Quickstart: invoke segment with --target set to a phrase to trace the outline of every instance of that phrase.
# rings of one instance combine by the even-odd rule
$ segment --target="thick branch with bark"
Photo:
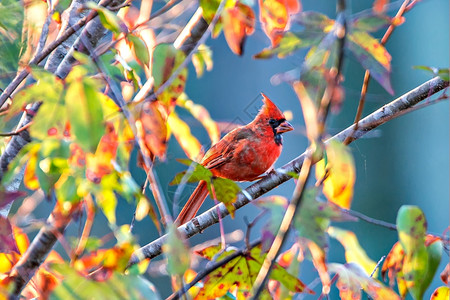
[[[449,82],[445,81],[437,76],[382,107],[361,120],[358,124],[358,129],[354,132],[354,125],[350,126],[326,141],[336,140],[343,142],[348,136],[352,135],[351,142],[360,138],[370,131],[387,122],[404,114],[409,111],[413,111],[415,105],[449,86]],[[307,153],[305,152],[290,162],[271,173],[259,181],[253,184],[238,194],[236,202],[233,206],[238,209],[283,183],[291,179],[290,172],[299,173]],[[177,229],[188,238],[204,231],[205,229],[218,222],[217,208],[214,207],[188,222]],[[146,258],[154,258],[162,253],[162,246],[166,239],[166,234],[150,243],[137,250],[130,260],[129,265],[133,265]],[[230,214],[223,204],[219,204],[218,207],[222,218]]]

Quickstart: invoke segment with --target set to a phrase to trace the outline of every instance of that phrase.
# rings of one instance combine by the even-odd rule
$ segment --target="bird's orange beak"
[[[287,121],[285,121],[281,123],[276,129],[277,134],[280,134],[286,132],[291,131],[295,128]]]

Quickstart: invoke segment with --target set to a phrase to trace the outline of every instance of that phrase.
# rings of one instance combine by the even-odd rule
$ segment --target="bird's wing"
[[[239,148],[240,143],[245,142],[245,140],[252,136],[255,133],[249,128],[245,127],[241,127],[232,131],[222,138],[219,142],[212,146],[210,150],[208,150],[204,157],[202,161],[202,165],[209,169],[213,169],[221,166],[225,164],[233,158],[235,150]]]

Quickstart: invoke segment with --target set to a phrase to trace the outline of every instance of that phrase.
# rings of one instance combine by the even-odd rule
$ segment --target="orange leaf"
[[[381,13],[385,12],[386,8],[386,6],[389,2],[389,0],[375,0],[373,5],[373,9],[375,13]]]
[[[260,20],[263,26],[263,30],[270,39],[273,47],[278,45],[282,37],[289,20],[288,9],[284,0],[259,0],[260,10]]]
[[[234,53],[238,55],[242,55],[245,39],[247,35],[251,35],[254,31],[255,19],[254,13],[250,6],[240,3],[236,3],[235,7],[226,8],[222,14],[222,20],[224,28],[224,34],[227,42],[230,48]]]
[[[327,163],[324,158],[316,164],[316,176],[317,180],[322,180],[327,174],[327,176],[323,183],[323,192],[329,201],[334,203],[344,208],[348,209],[350,208],[353,195],[353,189],[356,177],[356,173],[353,158],[347,147],[336,141],[332,141],[326,145],[326,155]]]
[[[157,102],[144,102],[142,108],[140,118],[136,122],[137,133],[139,138],[139,142],[142,150],[146,156],[152,158],[156,156],[163,160],[165,159],[167,138],[167,133],[166,118],[163,117],[161,105]]]
[[[102,177],[106,175],[111,173],[113,169],[113,165],[112,161],[115,159],[116,155],[117,148],[118,142],[117,143],[118,138],[113,125],[110,123],[106,123],[106,133],[101,139],[97,147],[95,154],[88,153],[86,157],[86,177],[95,183],[99,183]]]

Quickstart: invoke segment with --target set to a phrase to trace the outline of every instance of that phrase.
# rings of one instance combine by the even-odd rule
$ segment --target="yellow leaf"
[[[346,146],[339,142],[334,140],[326,145],[326,157],[327,163],[324,158],[316,164],[316,176],[317,180],[322,180],[326,175],[326,178],[323,183],[323,192],[329,201],[344,208],[348,209],[350,208],[353,195],[353,191],[356,175],[353,158]]]
[[[173,111],[169,116],[168,121],[168,126],[182,148],[186,154],[191,160],[195,160],[200,157],[201,151],[201,145],[196,138],[192,135],[189,127],[184,121],[179,118],[177,114]]]
[[[347,263],[356,263],[362,267],[365,271],[368,276],[375,270],[376,264],[374,261],[369,258],[364,250],[360,245],[355,234],[353,232],[341,229],[334,227],[328,227],[328,234],[332,237],[336,239],[342,244],[345,249],[345,255]],[[378,276],[374,275],[375,279]]]
[[[448,300],[450,297],[450,291],[449,287],[445,286],[441,286],[434,291],[430,299],[431,300]]]

